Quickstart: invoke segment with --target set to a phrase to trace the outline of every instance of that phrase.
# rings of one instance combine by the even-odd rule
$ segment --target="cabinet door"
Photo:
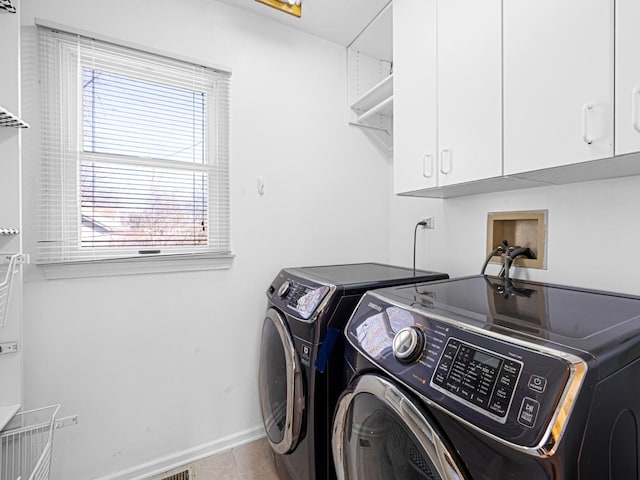
[[[615,64],[616,72],[615,99],[616,105],[615,154],[620,155],[640,151],[640,58],[639,54],[640,40],[640,0],[616,0],[616,60]]]
[[[609,157],[613,155],[613,0],[510,0],[503,3],[504,75],[504,165],[505,175]]]
[[[502,142],[501,19],[501,0],[440,0],[438,4],[438,135],[439,178],[440,185],[447,185],[494,177],[502,175]]]
[[[394,112],[393,116],[394,144],[394,193],[410,192],[437,185],[436,148],[437,121],[436,82],[436,0],[394,0],[393,4]]]

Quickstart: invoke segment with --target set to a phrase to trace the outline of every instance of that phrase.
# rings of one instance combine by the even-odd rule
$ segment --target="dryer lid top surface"
[[[335,265],[311,266],[287,269],[287,271],[303,276],[348,289],[371,289],[403,284],[412,280],[414,276],[411,268],[369,262],[367,263],[343,264]],[[449,278],[445,273],[420,270],[416,270],[415,282],[423,282]]]

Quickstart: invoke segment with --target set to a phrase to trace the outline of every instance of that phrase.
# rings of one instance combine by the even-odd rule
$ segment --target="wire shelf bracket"
[[[9,309],[12,288],[15,274],[18,270],[18,264],[28,263],[29,260],[29,256],[24,254],[13,254],[15,255],[6,256],[7,263],[6,264],[6,270],[3,281],[0,284],[0,327],[4,327]]]

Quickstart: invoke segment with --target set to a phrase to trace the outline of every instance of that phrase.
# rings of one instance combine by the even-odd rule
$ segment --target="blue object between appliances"
[[[333,328],[329,328],[325,335],[324,341],[318,353],[315,364],[315,369],[321,373],[324,373],[327,363],[336,340],[341,331],[340,329]]]

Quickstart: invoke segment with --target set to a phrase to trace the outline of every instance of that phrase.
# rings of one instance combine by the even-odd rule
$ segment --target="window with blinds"
[[[201,254],[230,256],[229,153],[230,73],[92,39],[40,27],[40,65],[43,104],[40,215],[39,263],[60,263],[164,255],[188,255]]]

